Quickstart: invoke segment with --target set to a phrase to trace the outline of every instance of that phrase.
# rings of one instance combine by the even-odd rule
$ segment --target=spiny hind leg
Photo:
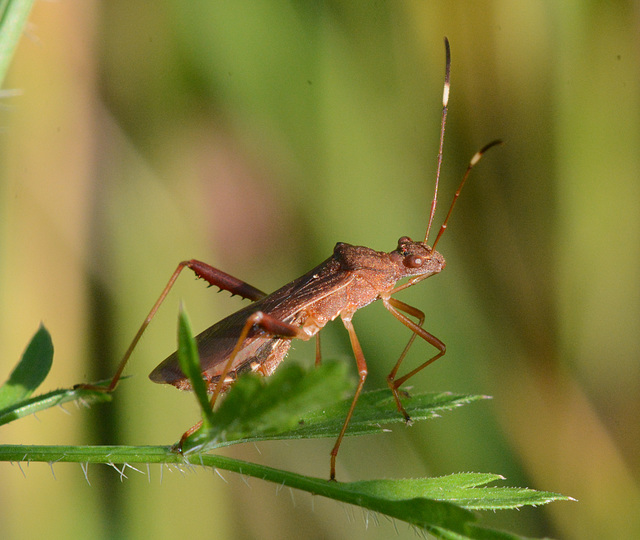
[[[249,284],[198,260],[194,259],[180,262],[156,302],[151,309],[125,353],[109,385],[105,386],[99,386],[83,384],[75,385],[77,387],[105,392],[112,392],[117,385],[132,353],[145,330],[148,326],[184,268],[189,268],[199,277],[206,280],[210,285],[218,287],[231,293],[253,301],[263,298],[266,294]]]

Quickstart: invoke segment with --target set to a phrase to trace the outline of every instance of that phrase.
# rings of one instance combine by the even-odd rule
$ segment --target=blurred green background
[[[426,328],[449,345],[447,356],[411,381],[416,390],[480,393],[495,397],[432,421],[384,435],[344,441],[338,460],[338,479],[441,475],[464,470],[505,474],[507,485],[557,491],[580,501],[481,516],[487,523],[523,534],[571,539],[640,537],[639,366],[640,279],[640,8],[638,2],[423,2],[154,2],[37,2],[4,88],[22,90],[22,95],[0,100],[0,372],[7,375],[42,320],[51,332],[57,349],[47,389],[108,377],[179,260],[197,257],[270,292],[329,256],[337,240],[391,251],[400,235],[423,236],[434,179],[444,61],[443,35],[450,38],[453,56],[451,101],[437,225],[473,152],[496,137],[506,141],[476,168],[439,248],[449,263],[444,273],[398,295],[427,313]],[[226,473],[223,479],[205,471],[129,470],[126,482],[108,466],[89,466],[89,485],[78,465],[15,466],[0,464],[0,537],[11,538],[415,538],[412,528],[329,501]],[[48,412],[2,427],[0,442],[16,444],[170,444],[198,417],[195,399],[172,388],[152,384],[145,375],[174,349],[177,307],[182,298],[198,331],[244,304],[184,276],[138,348],[112,404]],[[376,303],[353,318],[370,367],[369,388],[380,387],[409,336],[407,331]],[[331,440],[267,443],[227,449],[229,455],[307,474],[327,477]],[[337,321],[323,332],[324,355],[354,364],[345,329]],[[292,360],[313,364],[313,343],[302,343],[290,354]],[[425,343],[416,343],[406,365],[416,365],[434,352]]]

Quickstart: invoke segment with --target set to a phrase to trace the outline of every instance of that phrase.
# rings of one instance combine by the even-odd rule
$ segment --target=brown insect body
[[[249,316],[256,312],[264,312],[281,321],[301,328],[303,332],[299,337],[305,340],[312,338],[330,321],[340,316],[350,317],[359,309],[389,294],[401,278],[418,276],[423,279],[441,271],[445,265],[444,258],[425,244],[402,236],[396,249],[389,253],[343,243],[336,244],[333,255],[318,266],[269,295],[230,315],[207,329],[196,337],[203,376],[208,383],[209,392],[213,392]],[[250,371],[257,371],[266,376],[270,375],[285,357],[291,345],[292,337],[272,337],[259,328],[251,328],[227,373],[223,391],[229,387],[239,374]],[[175,352],[154,369],[149,377],[154,382],[171,384],[182,390],[191,390],[191,384],[181,371]]]
[[[213,408],[219,394],[227,390],[240,373],[256,371],[266,376],[271,374],[285,357],[294,338],[308,340],[317,336],[316,363],[320,363],[319,331],[331,320],[340,317],[349,335],[358,370],[359,380],[349,411],[331,453],[330,479],[335,479],[336,457],[367,375],[367,364],[350,318],[357,310],[379,299],[394,317],[413,332],[387,379],[398,410],[409,424],[410,418],[401,401],[399,389],[404,382],[445,354],[445,344],[423,328],[425,313],[395,298],[394,294],[442,270],[446,261],[435,249],[446,227],[461,190],[471,170],[489,148],[501,142],[495,141],[487,145],[474,155],[469,164],[433,244],[427,245],[436,207],[449,93],[450,59],[449,44],[445,37],[446,63],[439,148],[434,195],[424,241],[414,241],[407,237],[400,238],[396,249],[388,253],[342,243],[336,244],[333,255],[318,266],[269,295],[243,281],[198,260],[183,261],[178,266],[131,343],[108,387],[87,387],[108,392],[114,390],[137,343],[183,269],[188,268],[212,285],[253,302],[218,322],[197,336],[203,378],[207,381]],[[179,367],[177,355],[173,353],[150,373],[151,381],[171,384],[182,390],[190,390],[192,386]],[[396,378],[400,366],[417,335],[438,350],[434,355],[401,377]],[[184,433],[177,449],[181,451],[183,441],[198,428],[198,424]],[[396,285],[402,278],[409,278],[404,284]]]

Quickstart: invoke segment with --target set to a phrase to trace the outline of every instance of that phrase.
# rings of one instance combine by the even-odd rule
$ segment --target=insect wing
[[[353,276],[348,272],[340,271],[340,265],[333,258],[329,258],[315,268],[271,294],[232,314],[205,330],[196,337],[202,372],[210,382],[216,382],[216,378],[238,341],[241,332],[249,316],[258,311],[262,311],[284,322],[300,326],[306,319],[306,310],[310,305],[323,299],[349,283]],[[243,372],[253,370],[259,367],[261,372],[268,375],[274,370],[287,353],[292,339],[268,335],[257,327],[250,332],[236,358],[230,372],[232,378]],[[168,383],[185,390],[190,389],[190,383],[181,371],[176,352],[157,366],[149,376],[152,381],[160,383]]]

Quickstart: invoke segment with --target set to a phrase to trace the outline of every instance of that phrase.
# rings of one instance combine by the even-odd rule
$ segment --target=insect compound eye
[[[418,255],[414,254],[404,258],[403,264],[409,268],[419,268],[424,264],[425,258]]]

